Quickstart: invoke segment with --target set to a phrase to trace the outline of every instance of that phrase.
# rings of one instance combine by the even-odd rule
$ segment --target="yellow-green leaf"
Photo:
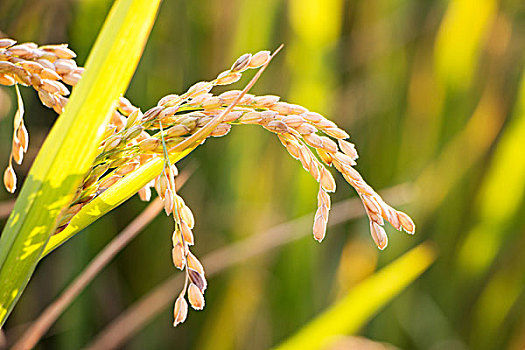
[[[58,119],[41,149],[26,180],[0,240],[0,328],[4,322],[27,284],[49,238],[56,228],[57,221],[62,211],[70,202],[85,173],[89,170],[95,157],[103,132],[118,98],[126,89],[137,65],[154,20],[160,0],[121,0],[115,2],[89,57],[83,77],[73,91],[65,111]]]
[[[319,349],[330,344],[336,336],[351,334],[357,332],[374,314],[427,269],[435,259],[436,253],[430,244],[426,243],[418,246],[405,254],[349,291],[347,295],[305,326],[294,335],[275,349],[280,350],[302,349],[300,350]]]

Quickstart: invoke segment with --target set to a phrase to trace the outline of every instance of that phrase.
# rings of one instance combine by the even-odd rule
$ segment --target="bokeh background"
[[[286,339],[345,294],[352,287],[417,244],[428,240],[436,246],[439,257],[429,270],[383,308],[357,334],[404,349],[522,349],[525,345],[525,229],[524,218],[525,160],[525,2],[518,0],[347,0],[219,0],[166,0],[162,5],[146,49],[126,96],[145,111],[166,94],[181,92],[197,81],[214,78],[241,54],[286,45],[252,91],[257,94],[274,94],[328,116],[349,132],[361,155],[357,168],[377,190],[388,190],[390,203],[411,214],[418,227],[414,238],[388,228],[389,247],[379,252],[370,238],[367,219],[361,217],[330,227],[322,245],[312,240],[310,224],[296,226],[305,236],[210,277],[204,312],[191,312],[185,324],[172,329],[172,302],[123,346],[130,349],[265,349]],[[210,140],[178,164],[180,169],[195,169],[181,193],[196,215],[196,254],[200,256],[316,210],[316,183],[286,152],[275,136],[260,128],[240,125],[224,138]],[[172,220],[161,214],[97,278],[56,323],[39,345],[41,349],[75,349],[86,345],[119,314],[176,272],[171,263]],[[112,2],[93,0],[1,0],[0,5],[0,31],[20,42],[67,43],[78,53],[78,63],[83,65]],[[135,197],[68,242],[41,263],[5,327],[7,339],[14,339],[116,234],[147,206]],[[28,158],[17,171],[23,177],[57,115],[41,106],[34,91],[24,88],[22,93],[26,106],[26,120],[31,140]],[[0,91],[0,164],[7,165],[15,104],[14,89],[2,87]],[[339,176],[333,202],[357,196]],[[2,226],[12,196],[1,189]]]

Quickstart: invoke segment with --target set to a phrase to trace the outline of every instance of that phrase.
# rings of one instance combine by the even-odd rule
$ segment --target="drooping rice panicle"
[[[74,216],[88,203],[127,175],[154,158],[163,157],[165,164],[163,172],[138,191],[140,198],[147,201],[151,198],[151,188],[155,188],[158,195],[164,202],[165,212],[174,218],[172,258],[174,266],[186,273],[185,284],[174,305],[174,326],[185,321],[188,310],[186,297],[195,310],[204,308],[204,293],[207,284],[203,266],[190,250],[195,240],[193,234],[195,219],[190,209],[176,192],[175,180],[177,173],[175,165],[169,163],[169,154],[180,150],[181,145],[204,131],[211,121],[219,122],[209,133],[208,137],[219,137],[227,135],[233,126],[246,125],[258,125],[275,134],[290,155],[299,161],[318,183],[317,208],[313,223],[313,236],[319,242],[324,239],[331,205],[329,193],[336,191],[336,183],[329,168],[334,167],[355,190],[359,196],[369,219],[371,236],[379,249],[385,249],[388,240],[384,227],[385,219],[395,228],[413,234],[416,228],[410,217],[386,204],[354,167],[358,156],[355,145],[348,141],[350,135],[327,118],[302,106],[281,101],[278,95],[257,96],[238,90],[232,90],[216,95],[211,92],[215,86],[231,84],[239,80],[245,70],[266,66],[272,56],[269,51],[261,51],[255,54],[245,54],[239,57],[229,69],[221,73],[214,80],[198,82],[181,94],[171,94],[161,98],[157,105],[143,112],[122,96],[106,129],[98,154],[69,208],[60,219],[57,232],[65,228]],[[38,46],[33,43],[17,44],[13,39],[0,39],[0,84],[30,86],[36,90],[42,103],[61,114],[66,104],[69,91],[64,84],[73,86],[80,80],[83,70],[73,61],[76,55],[65,45]],[[12,166],[12,160],[20,164],[26,151],[29,138],[22,118],[15,118],[13,148],[8,167],[4,174],[4,184],[11,193],[16,189],[16,176]]]

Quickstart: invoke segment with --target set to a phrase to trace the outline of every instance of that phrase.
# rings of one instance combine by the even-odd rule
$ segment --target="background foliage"
[[[524,293],[525,227],[522,221],[525,184],[525,83],[524,66],[525,32],[525,5],[519,0],[495,1],[333,0],[173,1],[164,1],[142,59],[126,96],[145,111],[166,94],[182,91],[196,81],[212,78],[241,54],[286,45],[252,91],[259,94],[272,93],[327,115],[350,133],[361,154],[358,169],[377,190],[406,182],[413,184],[409,203],[399,208],[411,214],[418,226],[415,238],[390,231],[389,247],[383,252],[378,252],[368,234],[367,219],[357,219],[330,228],[326,239],[320,246],[309,236],[211,278],[205,312],[193,312],[184,326],[173,329],[169,307],[129,342],[129,348],[171,348],[173,344],[192,349],[267,348],[282,341],[343,296],[352,287],[420,242],[432,240],[440,253],[432,268],[378,313],[358,334],[403,348],[461,349],[522,348],[525,343]],[[316,183],[284,151],[274,136],[256,128],[239,127],[223,139],[210,140],[179,164],[199,167],[181,192],[196,215],[196,253],[200,255],[314,210]],[[129,305],[172,274],[170,219],[160,215],[94,282],[63,315],[41,343],[42,348],[78,348],[85,344]],[[112,2],[108,1],[3,0],[0,4],[0,30],[19,41],[34,41],[41,44],[68,42],[83,65]],[[116,233],[145,207],[136,197],[89,228],[42,261],[5,327],[8,337],[15,337]],[[35,155],[56,115],[41,106],[32,90],[22,88],[31,143],[28,158]],[[0,164],[7,164],[12,116],[17,108],[13,88],[0,90]],[[340,180],[334,202],[356,195]],[[13,197],[1,191],[0,200],[7,201]],[[26,173],[30,162],[26,161],[18,173]]]

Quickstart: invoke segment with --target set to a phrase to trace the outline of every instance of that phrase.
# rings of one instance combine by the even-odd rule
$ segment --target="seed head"
[[[155,188],[159,197],[164,200],[164,196],[168,187],[168,180],[164,172],[163,172],[156,178],[154,184],[155,184]]]
[[[51,62],[50,64],[52,68],[49,68],[44,66],[43,70],[39,74],[42,79],[46,79],[54,81],[60,80],[60,76],[55,72],[54,67]]]
[[[179,296],[176,300],[175,302],[174,311],[174,321],[173,326],[175,327],[179,324],[184,322],[186,319],[188,312],[188,306],[186,301],[183,296]]]
[[[283,122],[279,120],[272,120],[274,121],[270,121],[266,126],[265,124],[265,128],[272,132],[279,134],[287,133],[288,132],[288,128],[286,124]]]
[[[241,56],[240,56],[232,66],[230,70],[232,71],[230,72],[241,72],[247,69],[249,64],[252,57],[252,55],[248,53]]]
[[[357,152],[354,144],[344,140],[339,139],[338,142],[340,148],[343,152],[344,153],[354,160],[358,159],[358,154]]]
[[[266,108],[274,105],[280,100],[280,96],[271,95],[268,95],[264,96],[258,96],[254,98],[254,104],[258,107]]]
[[[238,72],[233,72],[227,71],[222,73],[217,77],[215,85],[228,85],[236,82],[241,78],[242,74]]]
[[[372,237],[378,248],[381,250],[385,249],[388,243],[388,238],[385,231],[383,227],[376,223],[377,222],[370,221],[370,229]]]
[[[212,83],[208,82],[198,82],[188,89],[187,96],[189,98],[195,98],[203,94],[207,93],[212,89],[213,85]]]
[[[68,59],[58,59],[53,63],[55,68],[55,71],[60,75],[68,74],[74,72],[74,71],[77,67],[75,61]]]
[[[68,48],[66,44],[62,44],[64,45],[50,45],[43,47],[42,48],[47,51],[54,53],[58,58],[68,59],[75,58],[76,56],[75,52]]]
[[[204,292],[207,286],[207,282],[203,274],[202,274],[195,270],[191,268],[188,268],[188,274],[191,281],[193,283],[202,291],[200,292]]]
[[[183,270],[185,266],[185,261],[184,250],[181,244],[179,243],[173,247],[172,252],[172,257],[173,263],[175,267],[181,270]]]
[[[402,230],[403,228],[400,221],[396,210],[392,208],[385,203],[383,201],[383,205],[386,206],[386,211],[384,208],[383,210],[383,216],[386,220],[390,222],[393,227],[398,230]]]
[[[320,183],[323,189],[328,192],[335,192],[336,186],[335,180],[334,179],[332,175],[326,168],[322,167],[320,170]]]
[[[293,158],[298,159],[300,158],[300,150],[299,146],[295,143],[293,142],[291,142],[286,145],[286,148],[289,153]]]
[[[134,139],[138,136],[144,131],[144,127],[140,125],[135,125],[128,129],[123,138],[127,141]]]
[[[345,139],[349,138],[349,135],[343,130],[339,128],[335,127],[334,128],[330,128],[324,129],[324,132],[330,136],[331,136],[338,139]]]
[[[104,190],[110,187],[122,178],[121,176],[117,175],[110,175],[112,176],[105,177],[100,184],[98,189],[100,190]]]
[[[248,68],[257,68],[262,66],[267,63],[270,58],[270,51],[260,51],[258,52],[252,56],[248,66],[250,67]]]
[[[157,106],[150,109],[144,113],[143,120],[145,121],[149,121],[154,119],[162,112],[164,108],[161,106]]]
[[[224,104],[229,104],[231,103],[240,95],[241,91],[239,90],[229,90],[231,91],[227,91],[218,96]]]
[[[335,160],[344,165],[352,166],[357,164],[356,163],[352,158],[345,154],[341,152],[336,152],[333,156]]]
[[[108,152],[114,149],[120,145],[123,139],[122,136],[118,135],[111,137],[110,139],[106,141],[104,149],[104,152]]]
[[[188,298],[190,303],[195,310],[201,310],[204,308],[205,302],[203,294],[195,284],[191,283],[188,289]]]
[[[84,180],[83,188],[87,188],[89,187],[97,181],[98,181],[99,177],[103,175],[109,168],[109,164],[103,164],[97,166],[92,169],[90,173],[87,177],[85,181]]]
[[[193,245],[194,243],[194,237],[192,231],[188,225],[184,220],[181,220],[180,227],[181,225],[181,232],[185,242],[189,245]]]
[[[333,159],[331,155],[323,149],[316,149],[317,154],[318,154],[321,159],[326,165],[331,166],[333,161]]]
[[[11,76],[10,75],[0,74],[0,83],[1,85],[10,86],[14,85],[16,83],[15,79]]]
[[[158,106],[164,106],[166,107],[177,104],[178,103],[182,100],[179,95],[174,94],[170,94],[160,99],[158,103]]]
[[[313,126],[309,124],[305,123],[304,123],[294,129],[303,135],[309,134],[317,132],[317,129]]]
[[[189,251],[187,257],[188,267],[198,272],[202,275],[204,275],[204,269],[202,265],[198,259]]]
[[[171,188],[167,188],[164,197],[164,207],[166,215],[168,216],[173,212],[174,208],[174,202],[171,190],[169,189]]]
[[[210,97],[202,102],[202,107],[205,109],[212,109],[217,108],[222,106],[222,103],[219,97]]]
[[[7,38],[3,38],[1,39],[0,40],[0,49],[4,49],[9,47],[15,44],[16,42],[17,41]]]
[[[324,206],[328,208],[326,209],[330,209],[331,205],[330,197],[328,193],[326,192],[321,188],[320,187],[318,194],[318,205],[319,207]]]
[[[181,208],[181,219],[186,222],[189,228],[192,229],[194,228],[195,222],[194,216],[191,210],[188,206],[184,205]]]
[[[306,146],[302,146],[302,144],[299,149],[299,160],[300,160],[303,167],[306,171],[309,171],[310,164],[311,160],[311,157],[310,152]]]
[[[319,181],[320,177],[320,173],[318,164],[316,160],[312,159],[311,163],[310,161],[309,171],[313,178],[317,181]]]
[[[142,201],[149,201],[151,198],[151,189],[149,185],[147,185],[143,187],[138,191],[139,197]]]
[[[321,138],[321,137],[314,133],[309,134],[303,135],[303,138],[306,143],[312,147],[317,148],[315,149],[323,147],[323,141]]]
[[[315,239],[319,242],[320,242],[324,239],[326,232],[326,222],[323,217],[324,216],[316,214],[316,216],[314,220],[313,229],[313,234]]]
[[[22,147],[19,141],[15,139],[13,143],[13,147],[12,150],[11,155],[13,159],[17,164],[21,164],[23,160],[24,152]]]
[[[283,117],[283,120],[289,127],[296,128],[302,125],[305,121],[302,117],[295,115],[291,115]]]
[[[226,135],[230,132],[231,128],[231,124],[221,123],[210,133],[210,136],[217,137],[221,137]]]
[[[156,138],[149,138],[142,141],[138,144],[138,146],[142,151],[149,152],[156,150],[161,144],[161,140],[160,140]]]
[[[400,211],[397,211],[397,215],[400,222],[403,228],[406,232],[410,234],[414,234],[415,230],[415,225],[411,218],[405,213]]]
[[[322,148],[326,151],[332,154],[334,154],[338,151],[337,144],[332,140],[328,137],[324,136],[321,136],[322,144]]]
[[[126,175],[133,171],[139,166],[139,162],[137,161],[130,161],[132,162],[128,162],[116,169],[116,174],[122,176]]]
[[[4,173],[4,185],[8,192],[13,193],[15,193],[17,180],[16,175],[11,165],[9,166],[8,166]]]
[[[21,44],[10,47],[8,50],[11,55],[22,57],[28,57],[32,56],[33,53],[33,49],[26,43],[22,44]]]

